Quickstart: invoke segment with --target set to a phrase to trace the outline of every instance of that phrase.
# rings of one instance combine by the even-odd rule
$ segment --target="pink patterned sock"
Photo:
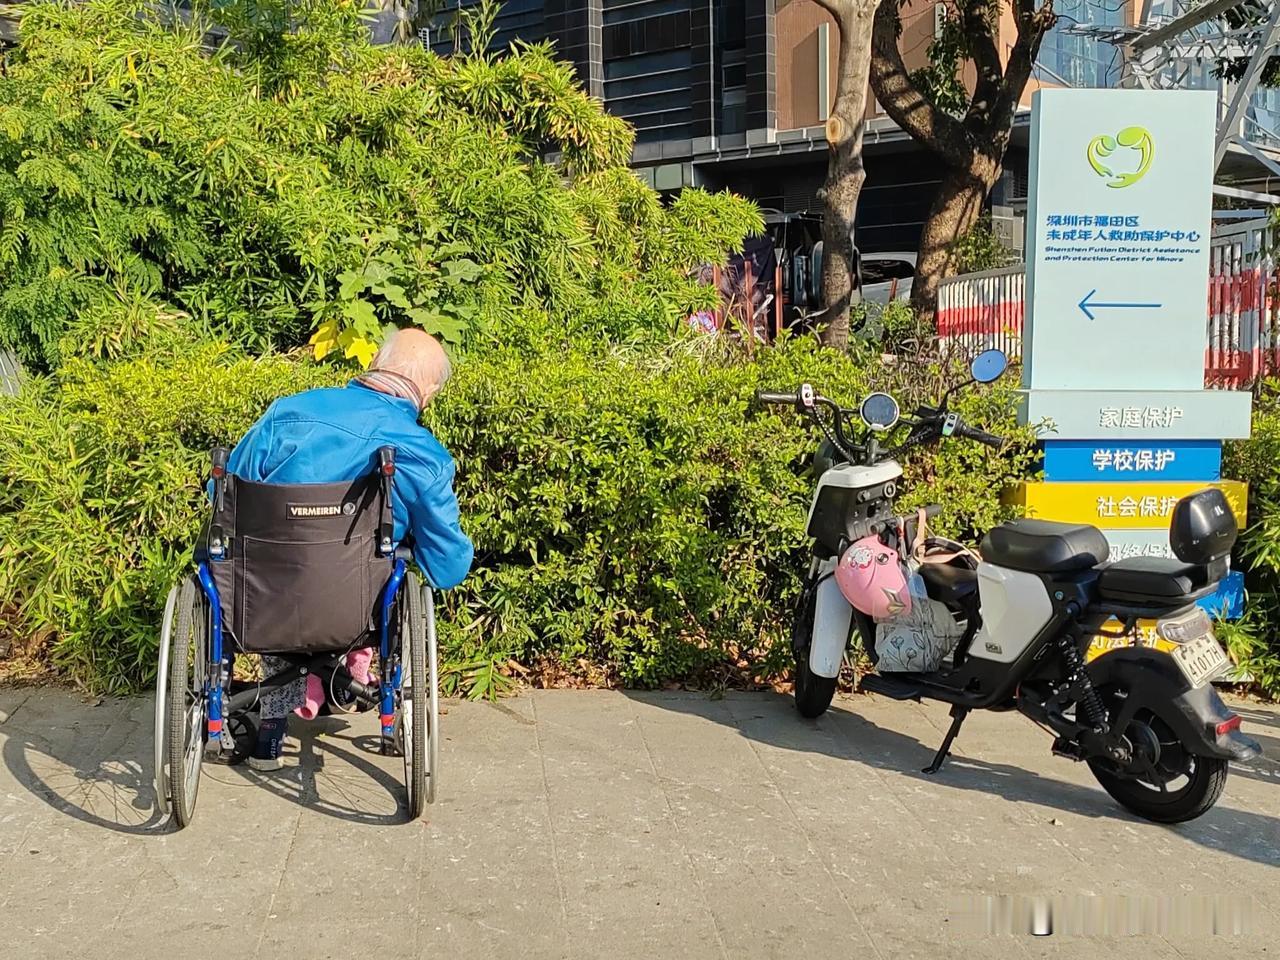
[[[345,667],[354,678],[362,683],[368,683],[373,652],[373,647],[366,647],[352,652],[345,657]]]
[[[324,685],[321,679],[314,674],[309,674],[307,678],[305,698],[303,705],[297,708],[294,712],[301,718],[307,720],[315,719],[325,701]]]

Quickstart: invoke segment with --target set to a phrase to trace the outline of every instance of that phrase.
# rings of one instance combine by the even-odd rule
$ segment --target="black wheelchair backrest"
[[[390,483],[394,468],[387,472],[381,456],[377,470],[353,481],[323,484],[272,484],[252,482],[229,474],[216,478],[213,515],[200,549],[220,594],[224,623],[243,652],[320,652],[346,649],[370,631],[381,592],[392,570]]]

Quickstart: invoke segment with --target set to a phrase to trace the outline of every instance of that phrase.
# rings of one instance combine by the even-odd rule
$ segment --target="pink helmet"
[[[912,607],[904,568],[897,551],[883,544],[878,536],[872,535],[858,540],[848,547],[840,559],[835,572],[835,577],[842,593],[856,609],[876,619],[883,619],[908,613]]]

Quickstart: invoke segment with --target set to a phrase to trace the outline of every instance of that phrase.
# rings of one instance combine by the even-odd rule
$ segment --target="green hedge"
[[[1245,570],[1247,595],[1246,616],[1241,622],[1220,624],[1219,630],[1237,661],[1271,697],[1280,697],[1280,571],[1280,381],[1272,380],[1260,384],[1256,392],[1250,439],[1228,443],[1224,445],[1223,475],[1249,482],[1249,522],[1238,543],[1236,561]]]
[[[186,346],[180,352],[100,366],[77,360],[62,366],[57,382],[30,380],[21,397],[0,402],[0,594],[7,602],[0,612],[0,626],[21,650],[32,636],[49,636],[58,670],[92,689],[115,692],[131,689],[146,681],[155,667],[156,613],[190,549],[198,523],[201,498],[199,481],[210,447],[235,441],[277,396],[339,379],[335,369],[296,363],[282,357],[250,359],[219,345]]]
[[[642,348],[509,350],[466,361],[428,415],[430,424],[456,454],[464,527],[477,544],[477,563],[465,585],[447,596],[442,634],[449,684],[477,695],[495,692],[509,659],[638,686],[699,679],[727,664],[766,678],[786,669],[786,627],[805,556],[804,520],[813,487],[805,464],[815,442],[794,415],[757,410],[750,399],[757,387],[785,388],[808,379],[829,395],[851,403],[873,385],[894,389],[908,401],[905,372],[881,365],[878,354],[854,358],[797,344],[761,353],[754,363],[713,356],[694,341]],[[200,480],[208,447],[234,442],[275,396],[343,378],[335,369],[276,357],[250,359],[221,346],[187,346],[161,360],[152,356],[99,365],[74,360],[0,411],[0,589],[9,602],[0,626],[14,637],[48,636],[57,667],[91,690],[125,691],[149,684],[155,660],[156,624],[168,586],[183,570],[202,511]],[[948,508],[939,522],[954,534],[986,527],[1005,514],[994,493],[1029,467],[1026,445],[1002,457],[974,444],[950,442],[908,463],[909,505],[936,499]],[[984,389],[964,395],[966,413],[993,430],[1014,433],[1008,391]]]

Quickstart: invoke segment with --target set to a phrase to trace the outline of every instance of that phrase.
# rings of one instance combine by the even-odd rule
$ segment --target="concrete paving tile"
[[[633,694],[642,735],[703,891],[730,956],[791,957],[798,953],[810,957],[874,954],[874,947],[848,903],[828,880],[822,862],[809,847],[807,837],[749,743],[739,735],[727,701],[680,697],[678,713],[669,709],[674,701],[661,694]],[[734,734],[728,738],[716,735],[717,750],[700,750],[709,723],[718,724]]]
[[[1267,755],[1233,772],[1220,806],[1193,823],[1163,828],[1127,815],[1096,785],[1086,767],[1049,756],[1045,734],[1015,715],[976,714],[967,722],[951,762],[934,778],[920,775],[948,723],[945,707],[852,696],[815,723],[800,720],[789,698],[772,695],[544,691],[493,704],[448,703],[440,799],[420,823],[405,823],[401,760],[377,755],[376,721],[369,715],[295,726],[285,771],[262,775],[244,768],[206,767],[195,824],[174,832],[150,808],[150,700],[88,702],[65,691],[0,694],[0,956],[147,960],[191,952],[239,957],[350,957],[356,948],[390,960],[446,955],[503,960],[650,956],[704,958],[1093,958],[1104,952],[1123,960],[1271,955],[1280,936],[1280,709],[1250,704],[1239,707]],[[1137,896],[1187,903],[1215,896],[1251,903],[1250,929],[1230,938],[1175,932],[1129,936],[997,936],[967,928],[964,904],[1009,895],[1102,904]]]
[[[536,691],[533,695],[546,772],[547,791],[566,906],[568,932],[575,956],[645,956],[684,957],[728,956],[723,934],[702,889],[688,850],[648,756],[632,703],[623,696],[601,692]],[[711,752],[729,732],[710,724],[705,731]]]

